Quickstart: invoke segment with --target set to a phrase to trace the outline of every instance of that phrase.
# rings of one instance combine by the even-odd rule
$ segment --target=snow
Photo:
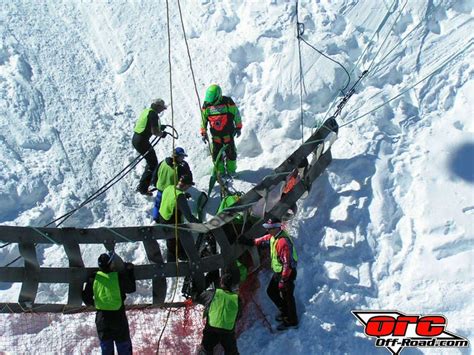
[[[300,255],[296,294],[301,323],[299,329],[273,335],[261,324],[255,324],[240,336],[238,343],[241,354],[380,353],[349,311],[356,309],[396,310],[414,314],[443,314],[448,318],[448,330],[474,341],[473,275],[474,217],[473,35],[473,1],[330,1],[299,2],[299,20],[305,24],[304,39],[345,66],[354,79],[365,69],[371,68],[340,116],[342,127],[332,150],[334,159],[326,172],[316,181],[309,195],[298,204],[298,213],[289,226]],[[110,179],[135,157],[130,135],[137,115],[157,96],[170,101],[165,1],[9,1],[0,6],[0,128],[0,223],[4,225],[42,226],[73,208]],[[200,99],[210,83],[218,83],[238,104],[245,124],[238,143],[241,189],[245,191],[259,181],[301,144],[298,47],[295,24],[295,1],[230,1],[190,0],[181,3]],[[199,189],[207,189],[211,160],[198,135],[200,118],[176,2],[170,2],[173,103],[161,120],[168,125],[173,122],[180,135],[177,144],[185,148]],[[151,225],[152,202],[133,192],[141,173],[141,165],[107,193],[72,216],[63,226],[89,227]],[[302,43],[304,83],[304,138],[335,108],[331,105],[348,78],[341,68]],[[39,250],[42,266],[67,266],[66,254],[59,246]],[[53,302],[65,301],[67,286],[41,284],[39,298]],[[142,246],[138,244],[120,248],[122,258],[141,264],[147,260]],[[20,285],[0,284],[0,301],[16,302]],[[101,247],[85,247],[82,251],[86,266],[94,266]],[[3,266],[19,254],[16,245],[0,249],[0,261]],[[257,299],[271,320],[275,311],[261,286]],[[155,148],[160,159],[170,154],[172,142],[168,137]],[[150,285],[140,284],[135,303],[149,301]],[[459,349],[418,349],[424,353],[468,353]],[[263,273],[261,283],[266,286],[270,274]],[[364,115],[392,98],[390,103]],[[90,341],[83,349],[95,349]]]

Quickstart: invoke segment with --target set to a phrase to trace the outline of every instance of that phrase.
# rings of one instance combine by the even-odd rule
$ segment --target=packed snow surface
[[[289,223],[299,254],[296,294],[300,328],[276,335],[257,322],[240,336],[237,343],[242,354],[386,353],[365,336],[351,309],[396,310],[411,314],[445,314],[449,331],[474,341],[473,264],[474,229],[473,2],[468,0],[392,1],[299,1],[298,18],[304,25],[303,39],[346,68],[354,82],[363,70],[369,70],[338,119],[341,129],[332,150],[334,159],[326,172],[315,182],[308,196],[300,202],[297,216]],[[159,96],[170,104],[161,121],[174,126],[180,134],[176,143],[187,151],[198,189],[206,190],[212,161],[199,136],[200,115],[176,1],[169,1],[171,46],[172,102],[171,98],[166,1],[31,1],[9,0],[0,5],[0,201],[1,225],[42,226],[73,208],[110,179],[136,156],[130,140],[137,115]],[[240,1],[185,0],[180,3],[200,100],[209,84],[217,83],[236,101],[243,118],[242,136],[237,139],[240,188],[248,190],[285,159],[334,109],[348,78],[343,68],[301,42],[302,71],[304,79],[302,106],[304,111],[302,132],[300,109],[300,68],[296,30],[296,1]],[[108,192],[73,215],[63,226],[85,227],[150,225],[152,201],[134,192],[142,169],[142,164]],[[42,266],[67,266],[67,259],[61,246],[38,248]],[[41,284],[37,302],[66,302],[67,289],[57,285]],[[119,247],[122,258],[139,264],[147,262],[143,247],[135,245]],[[0,302],[16,302],[20,285],[0,284]],[[85,266],[94,266],[102,248],[83,247]],[[471,349],[406,349],[405,353],[468,353]],[[16,245],[0,249],[1,266],[19,256]],[[271,321],[275,312],[262,287],[257,298]],[[168,136],[155,149],[160,160],[171,153],[172,141]],[[150,287],[141,287],[132,302],[150,301]],[[264,272],[260,279],[264,286],[271,274]],[[54,337],[43,337],[35,341],[53,341]]]

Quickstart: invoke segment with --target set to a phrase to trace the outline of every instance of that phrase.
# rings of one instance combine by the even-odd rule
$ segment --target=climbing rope
[[[304,24],[299,22],[298,11],[298,0],[296,3],[296,28],[298,43],[298,47],[299,69],[299,78],[300,100],[300,112],[301,134],[301,139],[304,144],[304,120],[303,99],[303,88],[306,95],[306,90],[304,82],[303,67],[302,57],[301,52],[301,37],[304,33]]]
[[[345,95],[344,91],[348,86],[351,80],[350,75],[345,67],[341,63],[330,57],[318,49],[303,38],[305,28],[303,23],[299,22],[298,1],[296,1],[296,27],[298,43],[299,72],[300,102],[300,115],[301,135],[302,145],[304,142],[304,120],[303,97],[303,88],[306,95],[306,88],[304,83],[303,64],[301,50],[301,42],[305,43],[308,46],[321,55],[325,58],[337,64],[343,69],[347,76],[347,81],[344,85],[340,92]],[[312,128],[312,134],[314,131]]]
[[[179,264],[178,259],[179,255],[178,218],[178,209],[176,185],[178,184],[177,173],[177,164],[175,152],[175,140],[173,137],[172,144],[172,151],[174,174],[174,198],[175,202],[174,215],[174,229],[175,249],[175,253],[176,275],[179,275]],[[166,11],[167,27],[168,49],[169,84],[170,96],[171,118],[171,126],[174,127],[174,114],[173,91],[172,60],[171,62],[171,38],[169,1],[166,0]],[[169,306],[167,315],[157,343],[156,354],[159,354],[161,340],[168,323],[172,309]],[[175,281],[172,298],[172,303],[176,295],[178,281]],[[167,258],[170,251],[168,249],[167,254]]]
[[[190,68],[192,76],[195,92],[198,102],[198,106],[200,110],[201,106],[201,103],[197,87],[191,56],[189,47],[185,28],[182,13],[180,2],[180,0],[177,1],[179,13],[181,25],[183,33],[183,37],[185,42]]]

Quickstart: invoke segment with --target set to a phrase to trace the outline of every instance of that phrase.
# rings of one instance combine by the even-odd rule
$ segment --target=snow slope
[[[345,66],[354,80],[365,69],[371,69],[342,113],[339,138],[333,147],[334,161],[314,185],[288,229],[294,234],[300,257],[296,294],[301,323],[299,330],[273,336],[259,323],[240,336],[238,345],[242,354],[265,353],[381,353],[367,337],[350,312],[354,309],[394,309],[413,314],[445,314],[450,331],[473,340],[474,155],[473,118],[473,1],[376,1],[300,1],[299,20],[305,24],[304,39]],[[137,115],[157,96],[170,101],[165,1],[11,1],[0,5],[0,127],[0,224],[41,226],[78,205],[135,157],[130,135]],[[188,0],[181,3],[198,90],[202,98],[208,84],[216,82],[235,99],[242,113],[244,128],[238,144],[242,189],[259,181],[301,144],[298,47],[294,1],[232,1]],[[173,102],[161,121],[174,124],[180,135],[177,144],[185,148],[199,188],[206,189],[211,161],[198,135],[200,119],[176,2],[170,3]],[[153,203],[134,193],[142,165],[113,188],[70,218],[64,225],[82,227],[141,225],[151,224],[149,213]],[[323,120],[347,79],[343,69],[302,43],[304,83],[304,138]],[[67,265],[63,249],[54,246],[40,252],[44,266]],[[144,249],[136,245],[119,250],[124,259],[145,263]],[[41,284],[43,300],[64,301],[66,290]],[[0,285],[1,302],[17,300],[19,285]],[[13,245],[0,249],[2,266],[19,255]],[[155,149],[160,159],[171,153],[172,143],[168,137]],[[86,265],[93,266],[100,249],[90,247],[83,250]],[[258,298],[269,318],[275,313],[262,288]],[[134,301],[149,297],[146,286]],[[459,353],[463,351],[443,349],[437,353]],[[265,285],[270,274],[263,274],[261,282]],[[371,111],[394,97],[388,104]]]

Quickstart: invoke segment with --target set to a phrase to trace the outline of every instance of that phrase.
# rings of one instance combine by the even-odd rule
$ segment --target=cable
[[[353,66],[350,72],[351,73],[354,71],[357,66],[357,65],[373,42],[372,42],[375,36],[378,32],[377,30],[372,36],[361,54]],[[383,28],[384,24],[384,22],[389,15],[391,11],[392,7],[397,1],[398,0],[394,0],[388,9],[385,15],[380,23],[378,27],[379,29]],[[335,96],[324,116],[322,122],[325,122],[328,116],[335,104],[337,99],[337,96]]]
[[[171,46],[170,21],[170,17],[169,2],[170,1],[166,0],[166,13],[167,25],[168,47],[168,55],[169,77],[170,102],[171,110],[171,117],[172,127],[174,127],[174,114],[172,78]],[[176,157],[174,153],[175,149],[175,141],[174,137],[172,143],[174,174],[174,189],[175,209],[174,213],[175,221],[175,226],[174,230],[175,236],[175,253],[176,271],[176,275],[179,275],[178,250],[178,230],[177,226],[178,218],[177,193],[176,189],[177,181],[177,170]],[[165,323],[161,331],[158,341],[156,350],[156,354],[159,354],[161,340],[168,323],[170,316],[171,312],[171,308],[169,308]],[[176,294],[177,286],[177,279],[174,288],[172,300],[173,301]],[[169,249],[168,252],[169,255]]]
[[[388,100],[376,107],[370,111],[365,113],[358,117],[350,121],[346,122],[342,125],[339,127],[341,128],[350,124],[366,116],[384,106],[390,102],[396,99],[415,87],[422,82],[429,78],[435,74],[451,61],[457,57],[462,51],[458,53],[457,53],[444,62],[429,74],[414,84]]]
[[[180,2],[180,0],[177,1],[179,12],[181,25],[182,27],[183,35],[185,42],[191,72],[194,85],[196,97],[197,97],[199,109],[201,108],[201,103],[198,91],[194,73],[189,47],[186,34],[182,13]]]
[[[324,57],[333,62],[339,65],[344,71],[348,77],[348,81],[345,85],[340,91],[343,93],[344,93],[344,91],[348,86],[351,80],[350,81],[350,77],[349,73],[345,67],[339,62],[335,60],[328,56],[306,41],[304,38],[300,37],[301,41],[302,41],[307,45]]]
[[[303,67],[301,51],[301,37],[304,32],[304,24],[299,22],[298,13],[298,1],[296,1],[296,20],[297,32],[298,46],[299,68],[299,76],[300,98],[300,110],[301,132],[301,139],[304,144],[304,121],[303,100],[303,90],[304,82]],[[305,92],[306,95],[306,89]]]

